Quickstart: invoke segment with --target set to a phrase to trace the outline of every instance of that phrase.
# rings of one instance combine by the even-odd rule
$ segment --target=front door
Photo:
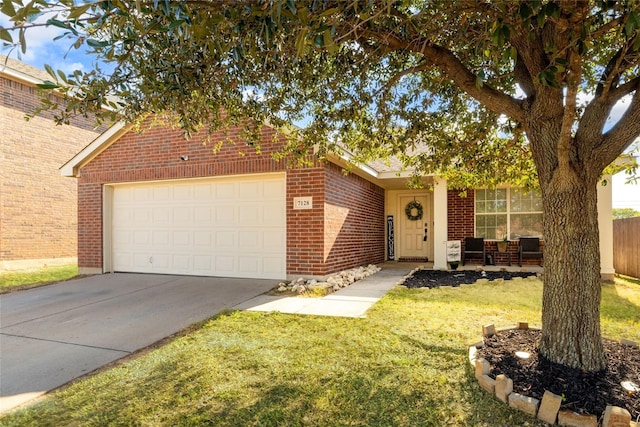
[[[399,197],[399,210],[398,214],[401,233],[400,234],[400,249],[399,258],[422,259],[431,258],[430,250],[432,233],[430,229],[431,222],[430,217],[430,209],[429,198],[427,194],[420,195],[408,195]],[[417,208],[418,204],[422,207],[421,211]]]

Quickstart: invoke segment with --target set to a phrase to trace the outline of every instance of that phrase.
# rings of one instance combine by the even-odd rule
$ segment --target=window
[[[506,237],[511,240],[521,237],[542,237],[543,232],[542,215],[542,205],[540,193],[536,191],[528,191],[518,188],[498,188],[496,189],[481,189],[475,191],[475,236],[491,240],[502,240]]]

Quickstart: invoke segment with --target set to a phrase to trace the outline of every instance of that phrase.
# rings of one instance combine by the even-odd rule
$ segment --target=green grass
[[[539,326],[542,283],[530,279],[517,281],[430,290],[395,288],[370,310],[366,319],[353,319],[246,312],[226,312],[208,321],[199,329],[147,354],[51,394],[31,406],[0,419],[2,426],[58,426],[62,425],[103,426],[131,425],[136,426],[204,426],[543,426],[533,418],[512,410],[479,388],[468,365],[468,345],[479,340],[482,324],[493,323],[498,327],[513,325],[520,320]],[[619,280],[604,287],[602,310],[604,336],[615,339],[624,338],[640,341],[640,284]]]
[[[0,294],[17,289],[23,289],[53,283],[70,279],[78,275],[78,269],[77,264],[71,264],[60,266],[54,266],[42,269],[32,271],[0,272]]]

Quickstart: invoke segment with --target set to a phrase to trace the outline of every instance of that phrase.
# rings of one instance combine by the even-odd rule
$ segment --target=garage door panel
[[[240,274],[247,275],[253,275],[257,274],[260,270],[259,266],[260,266],[262,260],[258,257],[243,256],[239,258],[239,270]]]
[[[194,271],[197,273],[209,272],[213,271],[212,266],[212,257],[207,255],[195,255],[194,258]]]
[[[155,247],[167,247],[171,244],[170,233],[167,231],[154,231],[152,235],[153,235],[152,240],[154,248]]]
[[[196,249],[200,251],[212,248],[212,241],[213,243],[212,233],[207,231],[199,231],[194,234],[194,245]]]
[[[231,274],[235,271],[234,264],[234,257],[228,256],[215,256],[215,270],[224,273]]]
[[[149,272],[280,279],[285,277],[286,251],[286,187],[283,174],[233,178],[166,182],[115,187],[113,195],[113,227],[112,232],[113,266],[115,271]]]
[[[236,247],[235,239],[236,231],[216,231],[216,247],[223,249],[227,249]]]
[[[133,225],[139,226],[142,225],[146,225],[150,223],[152,219],[152,212],[151,208],[141,208],[139,209],[134,209],[133,214]]]
[[[132,255],[132,261],[131,265],[132,271],[141,272],[152,272],[153,262],[152,264],[153,258],[148,254],[141,253],[137,253],[133,252]]]
[[[261,232],[258,230],[247,230],[245,231],[240,231],[238,234],[238,247],[241,249],[245,249],[254,250],[260,247],[261,236]]]
[[[262,225],[270,227],[278,227],[285,222],[285,218],[286,212],[279,208],[279,206],[275,206],[271,205],[264,208],[262,214]]]
[[[228,200],[232,200],[237,198],[236,193],[236,184],[231,182],[222,182],[215,184],[215,199],[223,201]]]
[[[193,270],[191,261],[193,257],[185,255],[174,255],[172,258],[172,271],[179,272],[189,272]]]
[[[191,214],[194,208],[186,207],[173,207],[173,226],[185,224],[191,222]]]
[[[239,216],[239,226],[250,226],[261,225],[262,221],[261,215],[260,213],[261,209],[256,206],[245,206],[240,209]]]
[[[285,263],[282,259],[277,257],[271,258],[263,258],[263,269],[266,274],[284,274],[286,269]]]
[[[152,191],[151,198],[145,200],[153,200],[154,202],[169,201],[171,200],[172,196],[171,188],[167,186],[154,186],[151,191]]]
[[[138,230],[133,232],[133,247],[141,247],[145,248],[150,246],[151,242],[151,236],[149,231],[145,230]]]
[[[239,184],[239,194],[241,198],[250,200],[254,200],[260,197],[260,183],[256,182],[243,182]]]
[[[192,231],[174,231],[173,236],[172,243],[174,247],[179,246],[183,246],[188,248],[192,248]]]
[[[145,187],[135,187],[131,190],[133,191],[132,200],[137,202],[144,201],[148,201],[153,200],[153,188]]]
[[[152,209],[153,224],[158,225],[170,226],[173,222],[172,210],[168,207],[164,206],[157,206]]]
[[[265,199],[275,199],[279,200],[280,198],[284,197],[285,193],[285,185],[283,181],[278,181],[275,180],[271,181],[263,181]]]
[[[198,206],[194,208],[194,224],[198,226],[210,226],[214,224],[213,217],[212,208],[208,206]]]
[[[284,246],[286,241],[285,233],[279,230],[272,230],[263,232],[263,249],[271,251]]]

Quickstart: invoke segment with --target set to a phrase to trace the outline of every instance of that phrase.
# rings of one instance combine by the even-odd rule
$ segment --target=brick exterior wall
[[[287,274],[323,276],[339,270],[384,259],[384,190],[354,175],[335,177],[341,173],[336,166],[319,162],[303,168],[289,168],[286,161],[277,162],[269,155],[280,148],[280,142],[274,142],[275,131],[267,126],[263,128],[262,140],[259,154],[245,144],[239,130],[233,129],[212,135],[207,143],[205,134],[195,134],[188,142],[179,130],[156,127],[141,133],[130,131],[80,169],[78,182],[79,202],[78,260],[81,267],[102,268],[102,183],[133,182],[286,171],[287,235]],[[367,220],[374,223],[348,228],[352,241],[367,247],[367,255],[361,247],[355,248],[353,244],[345,244],[349,239],[341,236],[334,252],[325,249],[326,209],[325,196],[329,198],[329,192],[345,193],[344,201],[355,204],[353,217],[348,222]],[[293,210],[293,198],[313,196],[313,210]],[[213,147],[218,141],[226,141],[215,154],[211,151]],[[347,251],[351,248],[358,251],[356,255],[348,256]],[[189,161],[181,161],[180,156],[189,156]],[[379,244],[377,252],[372,249]],[[380,227],[374,233],[373,227]],[[374,218],[377,211],[379,218]]]
[[[466,197],[460,196],[461,190],[448,190],[447,200],[448,210],[447,216],[448,224],[448,240],[459,240],[464,241],[464,237],[473,237],[475,234],[475,220],[474,216],[475,192],[472,190],[467,190]]]
[[[314,275],[319,276],[327,274],[324,256],[324,243],[325,187],[323,166],[305,169],[293,169],[287,171],[287,273],[291,275]],[[308,197],[312,196],[313,208],[304,210],[293,210],[293,201],[295,197]]]
[[[40,104],[40,92],[32,85],[10,79],[4,75],[0,75],[0,128],[2,132],[2,142],[0,146],[0,267],[20,261],[37,260],[42,261],[66,258],[75,258],[77,253],[76,185],[75,180],[60,176],[59,167],[99,135],[99,131],[93,130],[93,120],[81,118],[73,119],[70,125],[56,126],[50,113],[45,113],[26,122],[25,115],[33,112]],[[56,103],[63,101],[51,97]]]
[[[325,258],[329,270],[336,271],[352,267],[356,265],[376,264],[385,261],[385,217],[384,213],[385,195],[385,190],[353,174],[345,175],[339,166],[331,164],[325,169],[325,186],[326,190],[325,209]]]

